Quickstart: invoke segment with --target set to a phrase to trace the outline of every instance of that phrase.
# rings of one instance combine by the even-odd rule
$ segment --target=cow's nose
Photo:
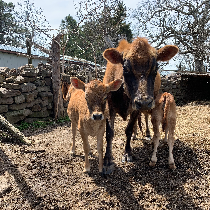
[[[154,102],[153,98],[150,98],[146,100],[135,100],[136,109],[139,110],[150,110],[154,108]]]
[[[99,113],[95,113],[92,115],[92,119],[95,120],[102,120],[103,119],[103,115]]]

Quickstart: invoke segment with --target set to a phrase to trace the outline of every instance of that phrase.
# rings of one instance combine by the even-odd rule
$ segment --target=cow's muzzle
[[[134,100],[135,108],[137,110],[150,110],[154,108],[155,106],[155,102],[153,98],[151,97],[146,98],[148,99],[141,100],[143,99],[139,100]]]
[[[104,118],[103,114],[99,112],[100,113],[96,112],[92,114],[91,119],[94,120],[103,120]]]

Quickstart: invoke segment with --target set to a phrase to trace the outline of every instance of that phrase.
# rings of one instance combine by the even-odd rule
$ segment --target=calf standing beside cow
[[[107,143],[105,157],[104,155],[103,174],[109,174],[113,171],[112,152],[112,140],[114,136],[114,123],[116,114],[119,114],[125,121],[130,114],[130,118],[125,132],[127,139],[124,153],[122,159],[124,161],[132,161],[132,152],[130,144],[131,137],[133,132],[133,128],[141,112],[149,112],[158,104],[154,99],[154,89],[156,76],[159,75],[157,61],[168,61],[178,52],[178,48],[173,45],[168,45],[158,50],[154,48],[148,43],[147,39],[137,37],[132,43],[128,43],[126,40],[122,40],[117,48],[111,48],[104,51],[103,55],[107,62],[107,66],[103,82],[104,87],[111,85],[112,82],[123,81],[122,85],[112,91],[106,92],[108,103],[108,108],[109,114],[104,117],[103,124],[106,120],[106,139]],[[87,160],[88,149],[86,152],[85,148],[88,148],[87,141],[83,135],[84,134],[81,128],[80,128],[85,152],[85,170],[89,171],[89,164]],[[81,127],[82,121],[79,121],[79,113],[76,119],[68,111],[71,121],[73,117],[74,123]],[[156,162],[156,152],[158,143],[156,143],[150,165],[153,166]],[[169,164],[172,165],[174,164],[171,147],[170,146]],[[102,172],[101,161],[101,153],[99,153],[99,171]],[[156,125],[161,122],[162,113],[160,116],[158,114]],[[87,103],[84,91],[83,92],[83,103]],[[89,118],[83,118],[92,123],[93,119],[89,116]],[[71,103],[74,92],[72,93],[70,99],[68,110]],[[170,137],[172,133],[169,130],[169,139],[172,139]],[[156,135],[159,139],[158,133],[159,129],[154,136]],[[155,114],[152,119],[155,123]],[[84,89],[85,84],[83,84],[81,89]],[[87,111],[91,108],[87,105]],[[100,136],[103,136],[104,128]],[[158,108],[155,113],[159,113]],[[72,122],[73,127],[72,132],[75,127]],[[75,136],[74,132],[72,136]],[[87,134],[91,136],[91,133]],[[75,138],[73,137],[73,143]],[[165,122],[170,122],[166,120]],[[154,130],[154,123],[153,128]]]

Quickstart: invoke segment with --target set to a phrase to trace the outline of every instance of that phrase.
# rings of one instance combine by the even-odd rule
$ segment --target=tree
[[[82,44],[81,39],[80,39],[82,31],[81,32],[80,26],[79,28],[77,22],[71,15],[67,15],[64,20],[61,21],[60,29],[62,34],[64,34],[62,41],[61,39],[61,44],[63,47],[63,49],[61,49],[62,52],[65,51],[65,54],[71,56],[75,57],[79,57],[80,54],[83,53],[82,48],[83,47]]]
[[[48,22],[43,14],[43,12],[41,8],[37,8],[34,3],[30,3],[30,1],[28,0],[23,0],[19,2],[18,3],[19,9],[16,11],[15,16],[17,23],[20,27],[22,29],[22,33],[18,33],[18,38],[20,45],[25,46],[26,44],[26,39],[29,39],[30,42],[34,42],[46,46],[47,38],[48,36],[52,41],[52,37],[49,35],[48,31],[49,32],[51,28]]]
[[[210,41],[210,0],[190,0],[192,1],[184,0],[143,0],[138,6],[138,7],[133,13],[133,17],[137,20],[138,24],[138,29],[137,34],[143,33],[145,35],[159,48],[162,44],[166,44],[172,43],[178,45],[181,54],[188,65],[188,69],[193,69],[192,64],[194,63],[195,70],[199,72],[204,72],[204,64],[209,65],[207,61],[210,47],[209,45]]]
[[[0,1],[0,44],[5,44],[10,43],[14,44],[15,41],[14,40],[10,35],[14,30],[15,27],[14,20],[15,19],[13,15],[14,13],[14,7],[13,3],[7,3],[1,0]]]
[[[121,0],[107,0],[99,1],[92,0],[80,1],[76,6],[78,20],[77,27],[73,26],[73,23],[71,23],[66,16],[65,22],[70,24],[69,37],[69,42],[74,43],[66,45],[70,47],[75,51],[74,56],[82,58],[99,63],[100,64],[104,63],[104,58],[103,60],[102,54],[105,49],[109,47],[115,47],[118,43],[121,38],[126,38],[130,41],[132,38],[132,33],[130,28],[130,24],[126,24],[125,20],[126,16],[126,8]],[[75,45],[76,46],[78,50],[79,49],[77,53],[74,49]],[[73,30],[75,27],[77,31]],[[66,52],[70,52],[68,49]],[[66,27],[66,25],[62,25]],[[72,56],[72,54],[68,54]]]

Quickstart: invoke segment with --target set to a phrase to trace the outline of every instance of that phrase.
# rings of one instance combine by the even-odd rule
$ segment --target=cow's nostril
[[[103,115],[101,114],[93,114],[93,120],[102,120],[103,119]]]

